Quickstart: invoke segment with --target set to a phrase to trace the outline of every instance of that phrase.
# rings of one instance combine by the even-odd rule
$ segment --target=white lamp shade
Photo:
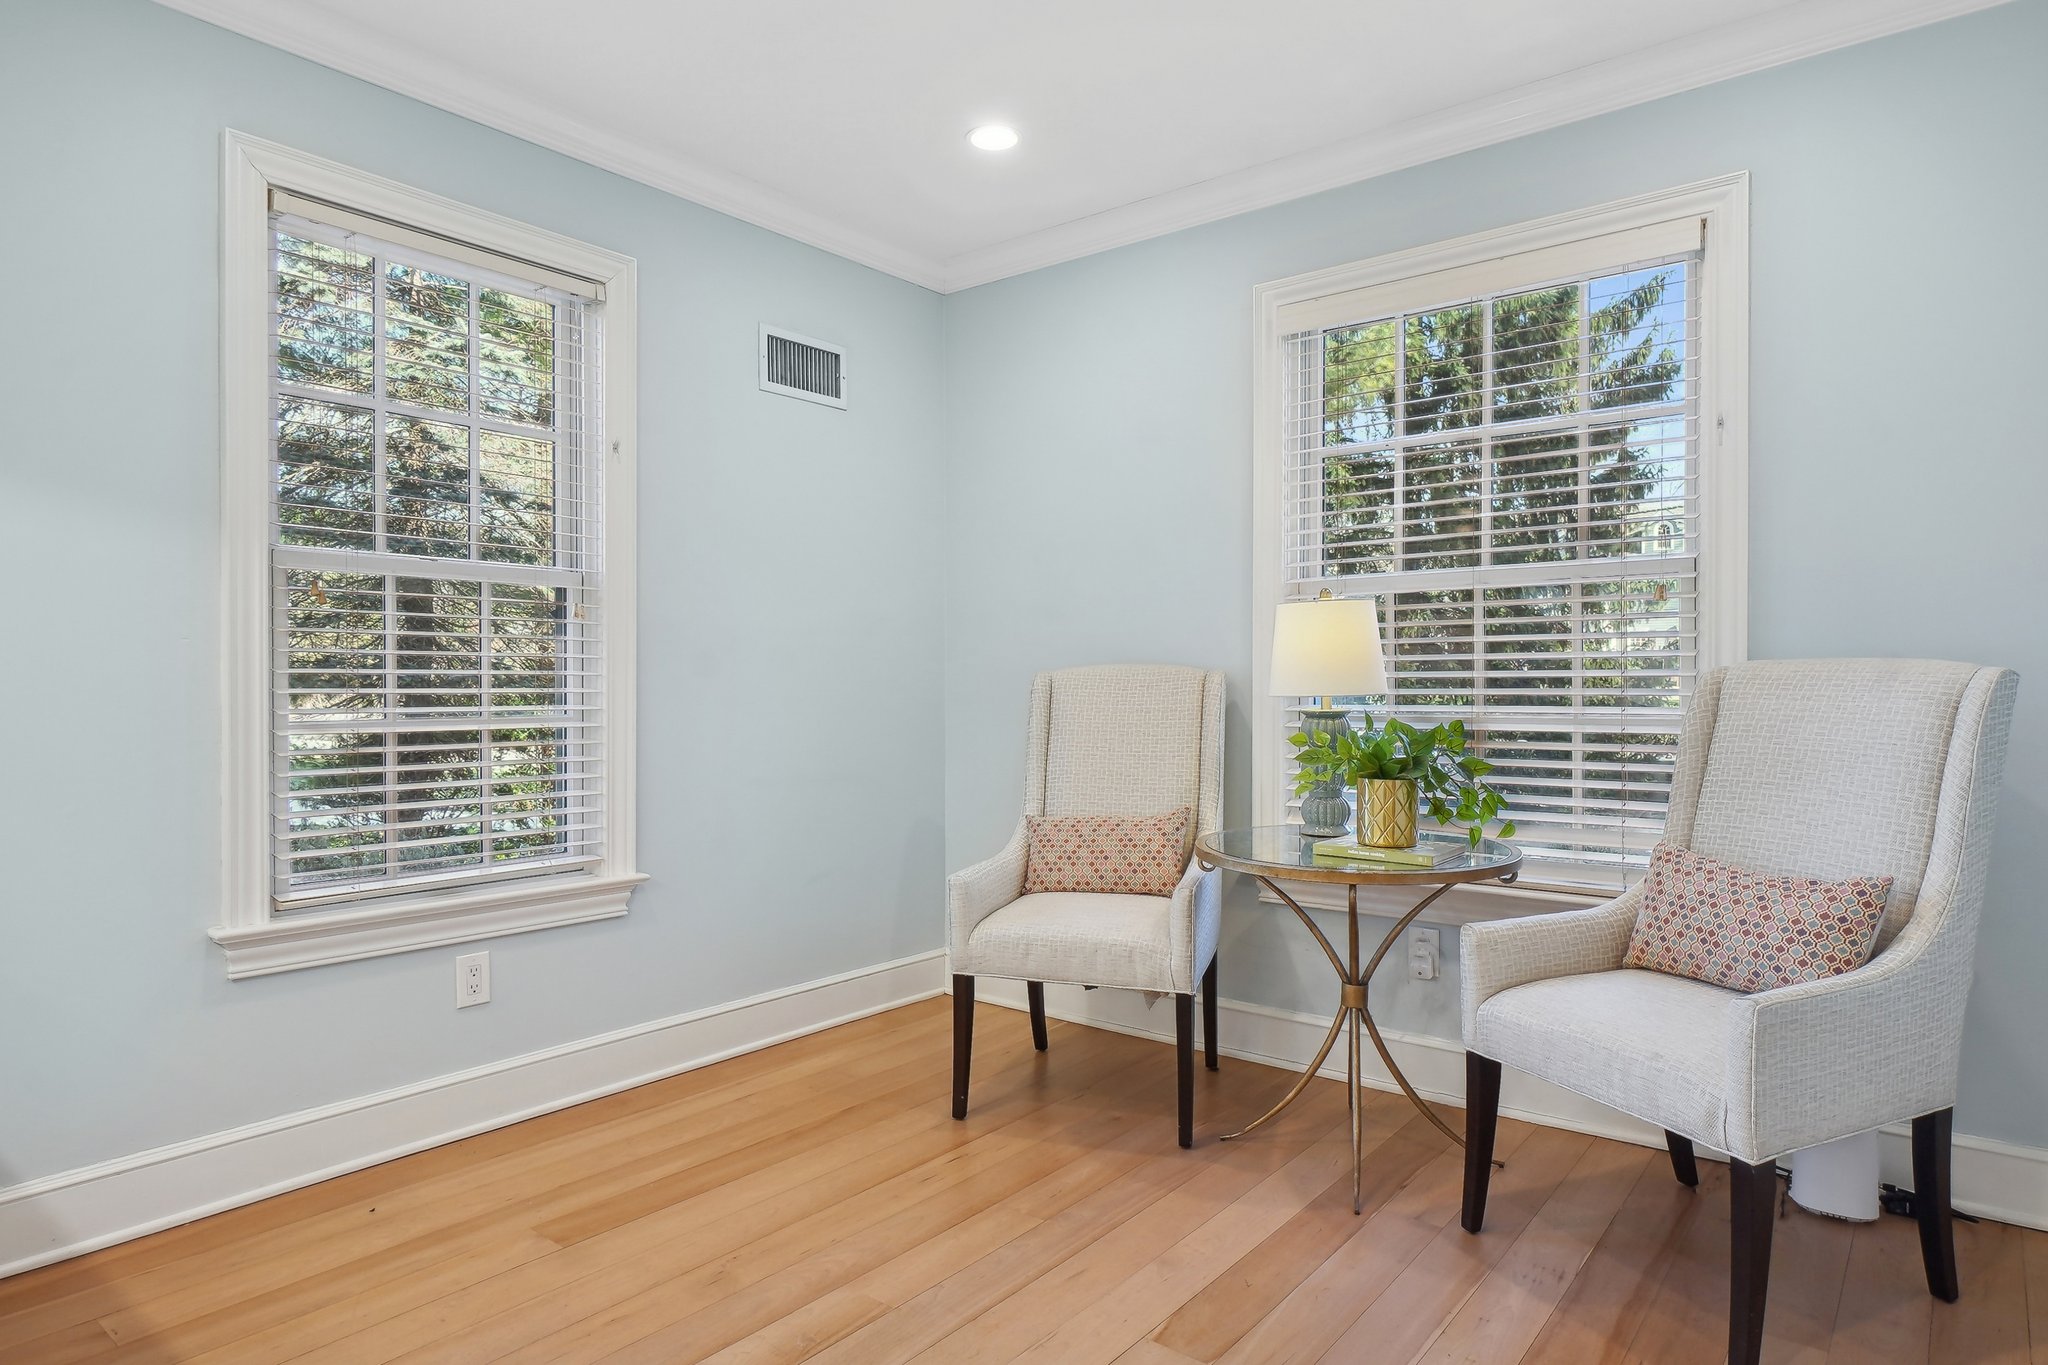
[[[1334,599],[1281,603],[1276,610],[1269,682],[1269,693],[1278,696],[1322,696],[1383,695],[1387,690],[1376,598]]]

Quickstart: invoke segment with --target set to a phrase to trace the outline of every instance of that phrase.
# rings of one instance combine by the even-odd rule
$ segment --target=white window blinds
[[[1378,597],[1388,654],[1390,695],[1355,700],[1421,724],[1462,718],[1497,769],[1489,778],[1507,797],[1533,881],[1614,883],[1643,860],[1661,833],[1682,706],[1697,672],[1699,551],[1700,227],[1697,219],[1329,296],[1283,309],[1282,592],[1294,598],[1322,590]]]
[[[493,879],[579,871],[600,861],[604,848],[603,540],[600,314],[569,278],[497,262],[457,242],[437,254],[424,234],[367,235],[356,218],[297,201],[271,215],[274,456],[272,498],[273,897],[280,912]]]

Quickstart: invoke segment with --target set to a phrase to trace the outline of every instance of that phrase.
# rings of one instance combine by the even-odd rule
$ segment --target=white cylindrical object
[[[1791,1171],[1790,1198],[1801,1207],[1812,1212],[1851,1221],[1871,1222],[1879,1216],[1880,1165],[1878,1135],[1876,1130],[1797,1151],[1788,1159]]]

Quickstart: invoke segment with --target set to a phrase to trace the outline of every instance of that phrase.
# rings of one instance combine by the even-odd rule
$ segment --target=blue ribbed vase
[[[1351,807],[1347,799],[1349,789],[1343,780],[1330,780],[1313,787],[1301,798],[1300,809],[1304,836],[1331,837],[1342,835],[1350,828]],[[1302,713],[1299,729],[1308,734],[1327,733],[1333,737],[1350,732],[1347,712],[1339,710],[1312,710]]]

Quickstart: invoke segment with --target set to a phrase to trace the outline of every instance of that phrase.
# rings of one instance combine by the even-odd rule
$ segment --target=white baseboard
[[[1952,1201],[1957,1210],[2002,1222],[2048,1231],[2048,1151],[1957,1133],[1952,1154]],[[1227,999],[1219,1001],[1219,1051],[1228,1055],[1296,1070],[1308,1064],[1329,1027],[1329,1019]],[[1501,1113],[1523,1121],[1663,1148],[1663,1131],[1635,1118],[1529,1076],[1506,1070],[1503,1075]],[[1148,998],[1138,992],[1047,985],[1047,1014],[1066,1020],[1170,1042],[1174,1035],[1172,1010],[1163,997]],[[1383,1030],[1382,1035],[1411,1084],[1427,1099],[1462,1107],[1464,1100],[1463,1048],[1457,1043],[1431,1036]],[[1884,1180],[1911,1186],[1909,1129],[1902,1125],[1882,1129],[1881,1160]],[[976,999],[1020,1010],[1027,1008],[1024,983],[982,977],[977,982]],[[1363,1049],[1364,1082],[1377,1090],[1398,1090],[1370,1045]],[[1342,1079],[1344,1059],[1335,1049],[1320,1074]]]
[[[418,1151],[672,1075],[941,993],[945,982],[944,952],[935,951],[636,1026],[379,1093],[299,1112],[0,1189],[0,1278]]]
[[[1953,1137],[1951,1183],[1954,1208],[1981,1218],[2048,1231],[2048,1149],[2024,1146],[1957,1132]],[[1911,1187],[1910,1129],[1902,1125],[1881,1129],[1881,1171],[1884,1181]]]

